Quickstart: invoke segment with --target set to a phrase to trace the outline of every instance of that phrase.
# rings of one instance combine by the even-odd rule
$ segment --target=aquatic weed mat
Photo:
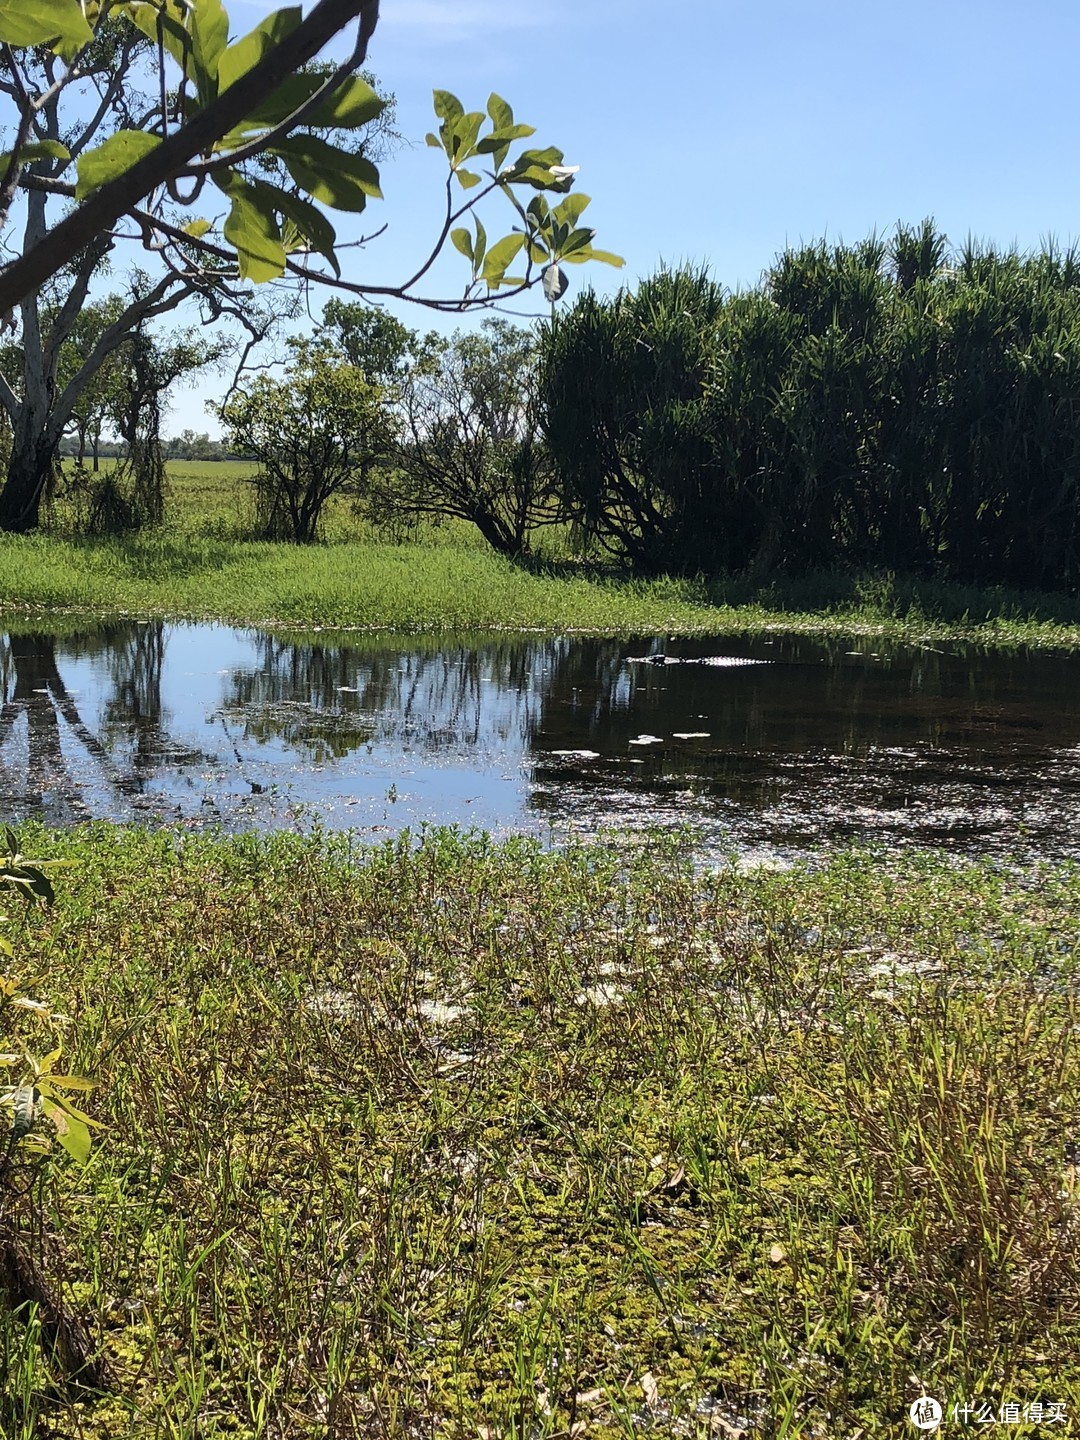
[[[6,1436],[334,1437],[355,1436],[871,1436],[909,1433],[908,1407],[923,1394],[976,1413],[1017,1414],[1016,1433],[1035,1433],[1037,1405],[1080,1406],[1080,1289],[1073,1148],[1078,1101],[1076,870],[1026,874],[934,857],[845,852],[787,871],[693,873],[688,848],[670,840],[545,852],[531,843],[436,831],[365,850],[345,836],[183,837],[98,826],[51,836],[27,826],[22,849],[76,859],[53,908],[17,917],[17,969],[70,1020],[65,1067],[101,1080],[86,1106],[104,1124],[87,1167],[51,1162],[21,1214],[54,1285],[81,1317],[114,1378],[102,1397],[67,1389],[33,1327],[0,1315],[0,1433]]]

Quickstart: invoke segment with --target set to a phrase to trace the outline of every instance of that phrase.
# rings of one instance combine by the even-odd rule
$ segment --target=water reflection
[[[832,839],[862,838],[1003,853],[1074,855],[1080,847],[1080,663],[1069,655],[987,654],[939,646],[886,650],[877,642],[830,644],[791,638],[670,643],[665,664],[660,643],[534,638],[411,641],[391,636],[298,643],[254,631],[150,623],[117,625],[64,636],[14,632],[0,638],[0,806],[16,819],[35,812],[58,824],[90,815],[238,828],[319,821],[381,833],[428,822],[557,833],[686,821],[702,826],[710,849],[792,853]],[[758,664],[699,664],[717,654]]]

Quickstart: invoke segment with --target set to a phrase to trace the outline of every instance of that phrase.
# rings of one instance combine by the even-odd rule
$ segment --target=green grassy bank
[[[664,579],[648,582],[600,575],[571,561],[567,537],[556,528],[539,534],[540,557],[527,569],[494,555],[474,529],[459,522],[420,525],[407,542],[392,543],[356,516],[348,501],[337,498],[328,505],[324,528],[327,543],[305,548],[252,541],[250,506],[244,481],[253,468],[245,462],[170,461],[167,523],[159,533],[113,540],[79,540],[67,532],[72,519],[60,501],[49,519],[54,528],[29,537],[0,536],[0,623],[19,615],[66,612],[103,618],[129,615],[228,621],[288,628],[387,629],[424,632],[510,630],[616,635],[757,633],[768,630],[832,635],[875,634],[902,640],[966,639],[980,644],[1075,648],[1080,645],[1080,597],[959,588],[883,575],[822,575],[705,581]]]
[[[23,844],[77,859],[52,910],[16,915],[17,968],[68,1019],[64,1068],[101,1078],[85,1107],[105,1124],[86,1168],[50,1159],[32,1191],[48,1220],[44,1259],[112,1369],[111,1393],[98,1400],[52,1386],[35,1334],[0,1311],[0,1431],[4,1436],[141,1437],[561,1436],[882,1436],[908,1434],[907,1405],[924,1390],[948,1405],[1064,1404],[1072,1426],[1080,1413],[1080,1254],[1075,1173],[1067,1165],[1080,1095],[1076,1033],[1080,872],[1048,872],[1023,881],[987,866],[847,853],[789,873],[725,871],[696,879],[674,846],[557,852],[439,835],[360,852],[345,838],[187,838],[99,827],[47,838],[28,829]],[[1,1050],[31,1038],[41,1019],[7,1007]],[[36,1247],[26,1200],[8,1206],[9,1222]]]
[[[883,577],[822,576],[769,584],[592,578],[564,563],[529,571],[462,539],[444,536],[425,544],[390,544],[360,539],[307,548],[166,531],[125,540],[79,541],[51,535],[0,538],[0,618],[63,611],[106,617],[125,615],[210,619],[292,628],[391,629],[406,631],[520,630],[617,634],[710,634],[807,631],[835,635],[869,633],[904,639],[962,638],[989,645],[1030,645],[1074,648],[1080,644],[1080,601],[1061,596],[959,590]]]

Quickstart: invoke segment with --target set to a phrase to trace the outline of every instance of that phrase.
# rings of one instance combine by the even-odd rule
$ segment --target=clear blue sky
[[[593,265],[569,269],[575,291],[587,282],[607,291],[651,273],[661,262],[702,261],[729,287],[752,285],[785,245],[824,236],[853,240],[931,215],[955,242],[973,235],[1029,249],[1051,234],[1064,243],[1080,235],[1080,115],[1076,105],[1080,7],[1075,0],[910,0],[903,6],[872,0],[708,0],[530,0],[384,0],[368,64],[397,98],[399,128],[412,143],[383,165],[384,201],[368,207],[367,226],[388,223],[388,233],[348,259],[346,274],[386,283],[402,279],[440,223],[443,173],[439,153],[424,146],[434,86],[454,91],[468,109],[482,109],[492,89],[511,101],[517,118],[537,126],[536,142],[557,144],[580,170],[576,186],[594,198],[586,218],[597,230],[597,243],[626,257],[624,271]],[[177,392],[166,428],[211,428],[195,395]],[[457,294],[464,282],[464,262],[455,254],[437,273],[439,294]],[[275,6],[255,0],[228,5],[238,34]],[[509,206],[488,201],[488,233],[512,227]],[[433,323],[429,313],[409,306],[395,312],[418,329]]]

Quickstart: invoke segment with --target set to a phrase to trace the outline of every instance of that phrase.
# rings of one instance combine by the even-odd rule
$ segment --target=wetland
[[[792,859],[826,843],[938,846],[967,855],[1063,860],[1077,857],[1080,832],[1080,655],[1054,650],[991,650],[960,642],[900,642],[880,636],[840,639],[762,634],[679,639],[509,636],[277,635],[257,629],[151,620],[51,633],[43,625],[0,635],[0,804],[9,816],[61,825],[92,818],[235,830],[321,825],[374,838],[440,824],[556,840],[644,828],[691,826],[704,856]]]

